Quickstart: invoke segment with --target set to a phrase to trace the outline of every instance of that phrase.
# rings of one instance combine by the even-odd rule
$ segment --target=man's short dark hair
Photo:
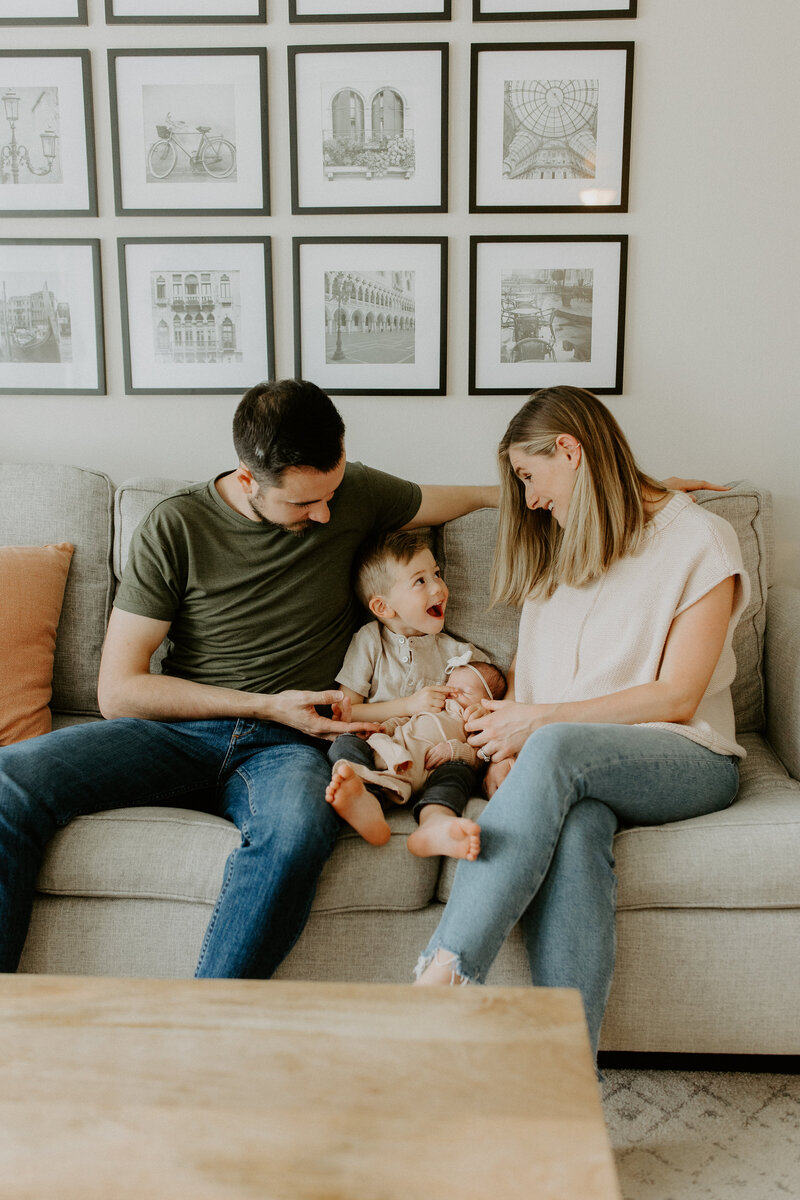
[[[289,467],[304,467],[327,473],[335,469],[342,457],[345,428],[341,416],[328,395],[312,383],[300,380],[287,379],[273,382],[261,382],[247,391],[237,407],[233,421],[233,441],[238,458],[251,472],[258,482],[270,486],[279,486],[283,473]]]

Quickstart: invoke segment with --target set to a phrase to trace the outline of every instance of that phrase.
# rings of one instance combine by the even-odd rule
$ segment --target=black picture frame
[[[472,236],[470,240],[469,319],[469,361],[468,390],[471,395],[524,395],[540,387],[569,384],[600,394],[621,394],[623,383],[628,237],[623,234],[595,235],[517,235]],[[499,298],[497,311],[488,307]]]
[[[87,0],[72,0],[72,4],[75,9],[75,15],[57,16],[38,16],[34,15],[14,16],[0,16],[0,26],[36,26],[40,25],[55,26],[71,25],[78,26],[88,26]],[[35,6],[35,0],[27,0],[24,7],[29,9]]]
[[[469,206],[470,213],[514,212],[622,213],[628,211],[633,87],[634,47],[633,41],[583,42],[491,43],[473,44],[471,52],[470,109]]]
[[[448,105],[449,47],[447,42],[288,46],[290,126],[291,201],[293,214],[447,212],[448,199]],[[418,111],[421,128],[417,129],[407,118]],[[339,72],[338,80],[331,82],[331,71]]]
[[[619,0],[616,6],[609,6],[609,0],[596,0],[598,7],[573,8],[574,0],[567,0],[562,8],[551,0],[547,0],[548,7],[535,10],[530,7],[526,9],[500,8],[501,4],[509,5],[509,0],[499,0],[497,9],[487,0],[473,0],[473,21],[484,21],[530,20],[528,21],[578,19],[583,20],[636,18],[638,0]],[[520,0],[520,4],[530,4],[530,0]]]
[[[289,0],[289,24],[311,24],[345,22],[372,23],[376,22],[435,21],[451,20],[452,0],[434,0],[429,11],[409,12],[402,9],[401,0],[393,0],[391,9],[387,3],[386,8],[369,11],[370,2],[374,4],[374,0],[365,0],[365,10],[353,11],[353,3],[347,5],[350,11],[334,12],[299,12],[298,8],[304,6],[304,0]],[[325,9],[326,4],[322,3],[317,6]]]
[[[444,237],[297,237],[293,238],[295,373],[297,378],[312,378],[331,395],[374,396],[446,395],[447,351],[448,238]]]
[[[225,13],[227,0],[217,0],[217,12],[204,15],[135,15],[131,14],[119,15],[114,13],[115,0],[105,0],[105,20],[108,25],[127,24],[248,24],[265,23],[267,16],[267,0],[253,0],[257,10],[253,15]]]
[[[127,395],[242,394],[256,379],[275,379],[275,352],[271,237],[245,236],[154,237],[117,238],[125,389]]]
[[[115,211],[118,216],[259,216],[270,215],[267,68],[267,48],[257,47],[108,49]],[[196,118],[188,122],[177,116],[178,128],[167,124],[172,114],[164,109],[172,95],[180,107],[182,95],[189,97],[185,110]],[[224,102],[225,120],[214,120],[214,83]],[[174,69],[166,83],[161,82],[170,59]],[[198,105],[211,125],[196,121]],[[192,59],[202,64],[203,70],[194,77]],[[160,194],[147,191],[153,183],[166,190]],[[243,62],[252,59],[252,68],[246,76]],[[219,191],[235,182],[238,192]],[[212,73],[212,63],[217,69],[216,81]],[[141,75],[135,77],[137,59]]]
[[[106,382],[100,240],[91,238],[59,239],[12,238],[0,240],[0,394],[27,395],[106,395]],[[13,285],[23,289],[18,306],[9,293]]]
[[[37,197],[29,196],[30,201],[47,199],[49,204],[4,207],[15,199],[13,182],[10,193],[0,189],[0,217],[53,217],[98,216],[95,138],[90,52],[86,50],[28,50],[8,49],[0,51],[0,62],[19,60],[20,81],[13,80],[13,71],[5,70],[5,82],[14,82],[10,90],[16,97],[17,118],[11,119],[9,111],[9,87],[4,87],[0,104],[0,172],[13,174],[23,169],[22,186],[40,177],[48,180]],[[23,68],[23,63],[32,59],[48,60],[43,66],[49,91],[54,94],[53,124],[58,135],[52,147],[56,156],[44,158],[45,141],[53,130],[43,131],[37,119],[42,147],[35,147],[34,112],[43,117],[42,98],[45,93]],[[60,184],[49,181],[49,173],[55,163],[61,175]],[[26,105],[26,92],[37,98]],[[24,142],[16,149],[18,135]],[[32,124],[26,130],[26,114]],[[50,165],[42,171],[42,160]]]

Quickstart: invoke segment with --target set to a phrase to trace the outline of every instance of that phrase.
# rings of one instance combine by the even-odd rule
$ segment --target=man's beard
[[[248,495],[247,501],[251,509],[258,521],[275,529],[283,530],[292,534],[297,537],[303,537],[313,523],[309,517],[302,520],[291,524],[283,524],[272,521],[263,514],[257,506],[252,497]]]

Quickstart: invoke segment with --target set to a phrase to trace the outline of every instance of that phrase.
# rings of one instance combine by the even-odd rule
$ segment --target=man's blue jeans
[[[540,728],[526,742],[512,770],[481,815],[481,854],[475,862],[459,862],[445,912],[417,968],[424,968],[439,948],[456,956],[454,971],[468,982],[482,983],[500,948],[516,922],[520,920],[534,985],[577,988],[582,992],[593,1052],[596,1048],[614,967],[616,882],[612,844],[618,824],[646,825],[686,819],[725,808],[734,800],[738,786],[738,766],[734,757],[716,754],[679,734],[640,726],[596,724],[554,724]]]
[[[323,797],[330,775],[325,743],[279,724],[246,720],[152,721],[125,718],[70,727],[0,750],[0,971],[15,971],[27,932],[38,871],[45,846],[54,833],[77,815],[124,807],[159,805],[204,808],[232,821],[241,832],[241,844],[227,860],[220,894],[206,931],[196,974],[207,977],[269,978],[301,934],[311,906],[318,877],[333,848],[341,821]]]

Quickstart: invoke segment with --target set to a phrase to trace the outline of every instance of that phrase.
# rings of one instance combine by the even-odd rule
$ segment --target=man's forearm
[[[277,713],[276,697],[200,683],[174,676],[153,674],[134,674],[116,680],[102,679],[98,692],[101,711],[106,718],[127,717],[167,721],[174,720],[196,720],[221,718],[280,719]]]
[[[495,485],[474,486],[470,485],[423,485],[421,505],[416,515],[404,528],[416,528],[429,525],[437,525],[483,507],[497,507],[499,500],[499,488]]]

